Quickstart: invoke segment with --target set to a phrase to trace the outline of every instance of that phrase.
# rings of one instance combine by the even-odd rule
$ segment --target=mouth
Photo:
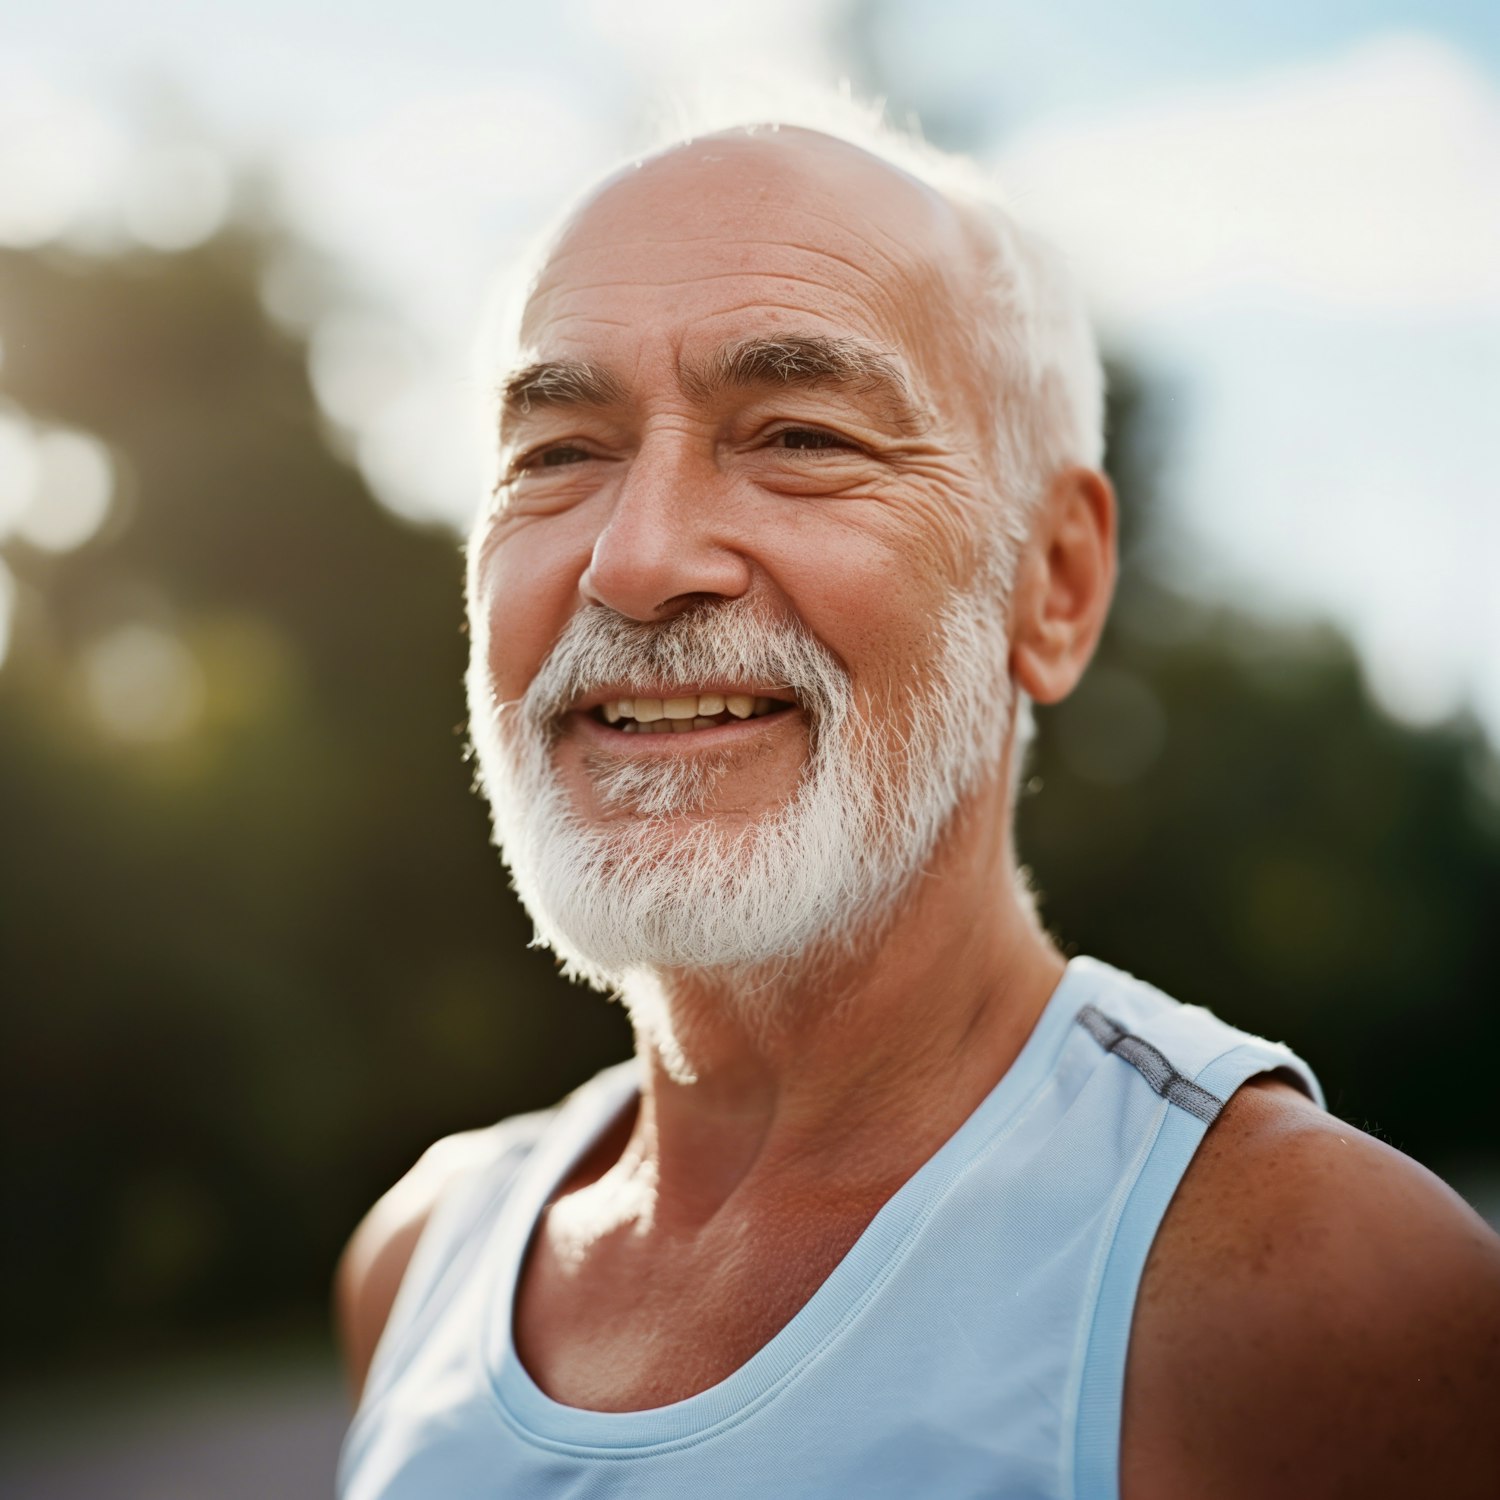
[[[609,735],[685,735],[698,734],[731,726],[742,727],[756,721],[795,711],[798,705],[791,698],[745,688],[709,691],[682,691],[674,695],[622,695],[577,705],[576,712]]]

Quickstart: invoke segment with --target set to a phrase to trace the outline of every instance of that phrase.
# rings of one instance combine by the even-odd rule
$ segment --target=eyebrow
[[[776,338],[749,339],[722,347],[702,365],[680,367],[678,374],[685,393],[703,402],[730,389],[844,386],[856,395],[876,401],[901,430],[918,431],[929,425],[928,415],[916,397],[901,362],[893,354],[861,340],[814,335],[789,335]],[[501,426],[538,408],[607,407],[621,404],[629,397],[623,382],[608,369],[584,361],[550,360],[528,364],[505,379],[501,386]]]
[[[900,361],[893,354],[862,340],[814,335],[790,335],[777,338],[750,339],[721,348],[704,366],[683,368],[679,376],[687,393],[705,401],[725,390],[759,387],[842,386],[861,397],[874,398],[901,427],[918,429],[926,425],[926,417]]]
[[[562,408],[580,406],[609,406],[624,402],[626,393],[622,382],[607,369],[582,361],[558,360],[531,363],[508,376],[501,385],[502,421],[530,413],[535,408]]]

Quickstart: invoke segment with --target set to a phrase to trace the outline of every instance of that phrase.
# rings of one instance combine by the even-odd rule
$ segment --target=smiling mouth
[[[671,697],[634,697],[606,701],[593,709],[590,715],[598,722],[624,734],[684,734],[772,715],[794,709],[796,704],[788,700],[743,693],[702,693]]]

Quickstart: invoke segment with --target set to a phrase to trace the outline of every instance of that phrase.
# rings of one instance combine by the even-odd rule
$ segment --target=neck
[[[786,1184],[800,1175],[875,1195],[892,1191],[951,1135],[1012,1063],[1063,972],[1064,962],[1041,931],[1019,886],[999,792],[961,814],[876,941],[860,955],[815,963],[762,980],[757,992],[730,991],[725,977],[690,973],[657,975],[628,994],[644,1068],[642,1104],[619,1166],[651,1176],[657,1224],[691,1230],[758,1183]]]

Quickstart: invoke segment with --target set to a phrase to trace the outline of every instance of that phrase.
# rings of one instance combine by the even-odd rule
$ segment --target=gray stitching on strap
[[[1223,1107],[1223,1100],[1180,1074],[1160,1051],[1142,1039],[1126,1031],[1094,1006],[1088,1005],[1080,1010],[1076,1019],[1106,1051],[1116,1054],[1136,1069],[1158,1095],[1207,1124],[1212,1124]]]

